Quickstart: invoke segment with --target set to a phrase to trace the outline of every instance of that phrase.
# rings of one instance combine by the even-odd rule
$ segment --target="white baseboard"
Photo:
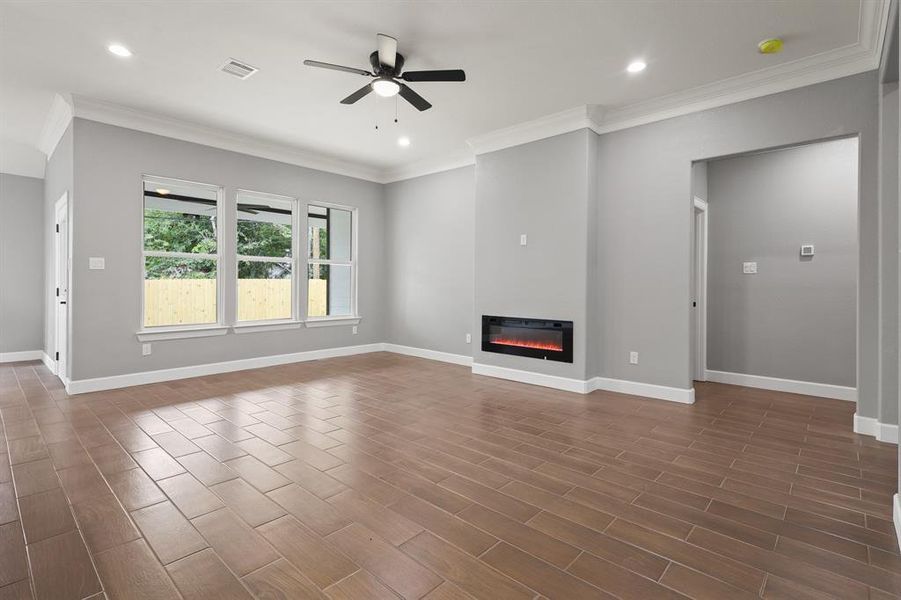
[[[865,417],[855,413],[853,423],[853,429],[855,433],[871,436],[882,442],[898,444],[899,440],[899,426],[879,422],[877,418]]]
[[[610,378],[596,377],[588,381],[591,390],[602,390],[652,398],[692,405],[695,401],[695,392],[693,388],[686,389]]]
[[[896,534],[896,538],[899,544],[901,544],[901,494],[896,493],[893,497],[893,520]]]
[[[259,357],[231,361],[190,366],[105,377],[69,381],[67,385],[68,394],[78,394],[196,377],[314,360],[382,351],[384,344],[378,343],[365,345],[340,347],[279,355]]]
[[[474,374],[485,375],[534,385],[538,385],[577,393],[586,394],[596,390],[604,390],[688,404],[694,403],[694,390],[669,387],[652,384],[607,378],[595,377],[588,380],[581,380],[477,363],[472,363],[472,370]]]
[[[758,388],[777,391],[823,397],[855,402],[857,401],[857,388],[811,382],[776,378],[763,376],[707,370],[706,375],[706,381]]]
[[[389,343],[384,343],[383,349],[389,352],[444,362],[467,366],[472,365],[472,358],[469,356],[455,354],[420,348],[406,346]]]
[[[524,383],[584,394],[590,392],[588,381],[543,374],[521,370],[477,363],[472,362],[472,373],[480,375],[484,375]]]
[[[57,364],[55,360],[50,357],[47,353],[43,352],[41,354],[41,359],[43,363],[53,374],[57,374]]]
[[[31,350],[29,351],[8,352],[0,353],[0,363],[18,362],[36,360],[41,360],[43,354],[42,350]]]

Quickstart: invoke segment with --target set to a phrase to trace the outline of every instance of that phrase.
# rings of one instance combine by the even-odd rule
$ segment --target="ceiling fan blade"
[[[369,71],[335,64],[311,60],[304,60],[303,64],[307,66],[322,68],[352,73],[367,76],[374,76]]]
[[[401,83],[400,86],[399,95],[420,111],[425,111],[433,106],[421,96],[406,85]]]
[[[363,87],[348,96],[340,101],[343,104],[353,104],[372,92],[372,88],[371,84],[368,84]]]
[[[466,80],[466,76],[464,71],[459,69],[453,70],[433,70],[409,71],[402,74],[401,78],[406,81],[415,82],[461,82]]]
[[[381,65],[389,67],[393,69],[395,67],[397,48],[397,40],[390,36],[379,33],[377,36],[378,51],[379,61]]]

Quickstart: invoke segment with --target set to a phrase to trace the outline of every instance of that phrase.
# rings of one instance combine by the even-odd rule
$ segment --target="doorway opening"
[[[859,149],[857,136],[714,158],[692,164],[692,201],[690,366],[692,379],[849,400],[855,399],[857,386]]]
[[[57,375],[64,383],[68,382],[68,369],[69,357],[68,353],[69,309],[70,242],[68,212],[68,191],[55,203],[54,264],[55,288],[53,292],[54,320],[54,362]]]

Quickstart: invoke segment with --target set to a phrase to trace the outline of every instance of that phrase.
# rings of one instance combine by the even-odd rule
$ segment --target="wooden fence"
[[[216,323],[216,279],[152,279],[145,280],[144,327],[166,325]],[[238,321],[291,318],[291,283],[289,279],[241,279],[238,285]],[[309,315],[325,315],[326,295],[326,280],[310,280],[309,285]]]

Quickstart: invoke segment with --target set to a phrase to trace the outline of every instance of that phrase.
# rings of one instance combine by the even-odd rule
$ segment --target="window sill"
[[[221,325],[212,325],[210,326],[156,328],[141,330],[135,333],[138,340],[142,342],[203,337],[208,337],[225,335],[230,327]]]
[[[303,326],[303,321],[284,320],[286,321],[269,321],[245,322],[234,325],[233,328],[234,333],[239,334],[282,330],[297,329]]]
[[[357,316],[345,316],[340,317],[326,317],[308,318],[305,324],[306,327],[311,328],[331,326],[341,326],[356,325],[361,321],[361,317]]]

